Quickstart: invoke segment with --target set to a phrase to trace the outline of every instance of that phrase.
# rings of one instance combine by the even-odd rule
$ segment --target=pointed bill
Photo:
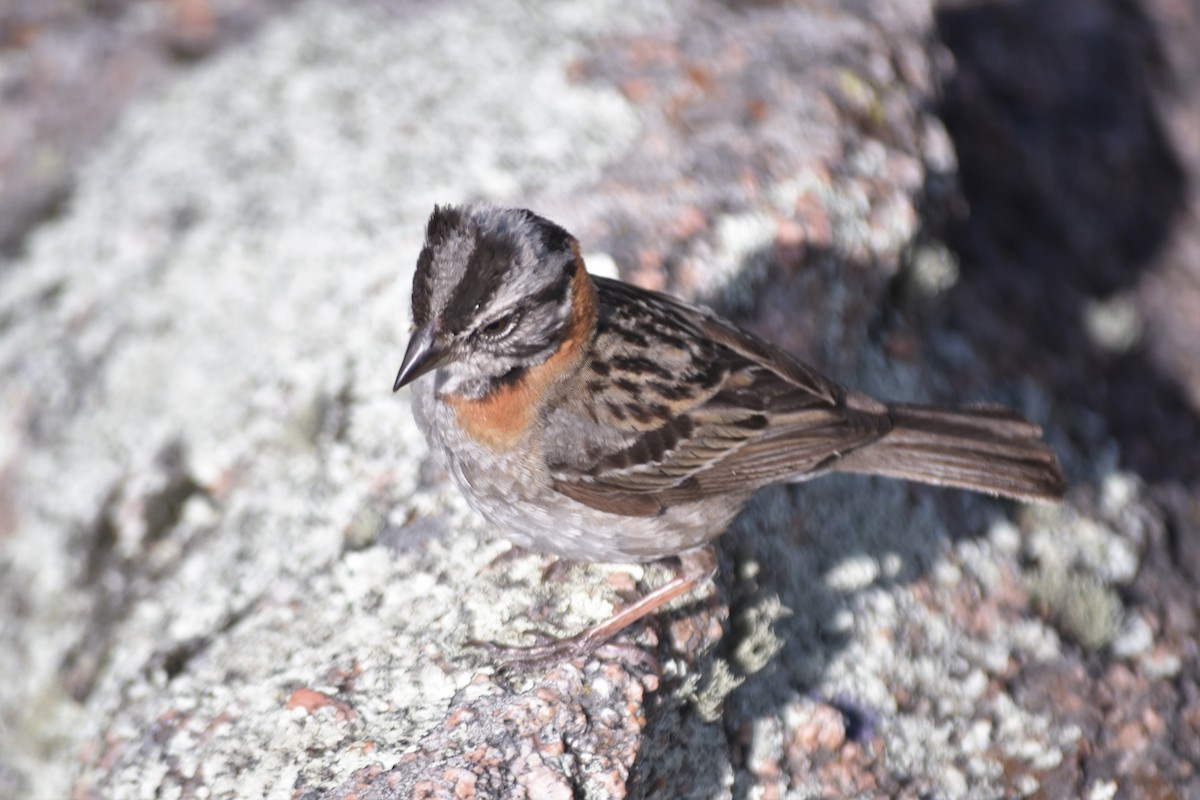
[[[424,326],[415,331],[409,343],[392,390],[396,391],[444,363],[450,355],[449,349],[437,341],[435,334],[431,326]]]

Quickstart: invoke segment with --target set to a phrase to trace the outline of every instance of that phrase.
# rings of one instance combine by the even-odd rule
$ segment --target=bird
[[[524,647],[477,642],[503,662],[558,661],[589,654],[627,627],[710,580],[718,565],[713,545],[755,491],[772,484],[801,482],[830,473],[873,474],[1030,501],[1056,502],[1067,490],[1063,470],[1037,424],[994,404],[951,408],[881,401],[838,384],[813,367],[707,309],[661,293],[588,273],[577,239],[557,224],[529,210],[484,204],[434,206],[413,276],[410,337],[392,391],[411,385],[414,421],[470,506],[518,547],[578,562],[667,562],[673,569],[668,582],[577,634]]]

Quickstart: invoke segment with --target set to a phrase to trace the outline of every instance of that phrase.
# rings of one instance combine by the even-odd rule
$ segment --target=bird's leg
[[[711,546],[706,545],[677,556],[672,579],[659,588],[619,610],[609,618],[573,636],[546,642],[528,647],[515,647],[488,642],[470,641],[471,645],[481,647],[497,660],[508,663],[556,662],[588,655],[628,626],[657,611],[664,605],[689,592],[710,578],[716,570],[716,556]]]

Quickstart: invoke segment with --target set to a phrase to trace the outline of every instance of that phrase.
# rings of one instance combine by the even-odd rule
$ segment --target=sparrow
[[[562,227],[528,210],[467,205],[434,207],[413,278],[411,335],[393,390],[412,384],[413,414],[429,445],[472,507],[517,546],[575,561],[636,562],[671,560],[675,574],[667,583],[575,636],[526,647],[484,646],[508,661],[556,660],[587,654],[629,625],[709,580],[717,568],[713,544],[756,490],[773,483],[803,481],[834,472],[881,475],[1032,501],[1061,499],[1067,485],[1059,464],[1037,426],[1013,412],[993,406],[949,408],[882,402],[833,382],[817,370],[703,307],[587,272],[578,241]]]

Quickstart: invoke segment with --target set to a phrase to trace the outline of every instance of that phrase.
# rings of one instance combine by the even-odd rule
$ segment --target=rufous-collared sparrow
[[[1057,500],[1066,489],[1062,471],[1037,426],[1009,411],[990,406],[944,409],[908,404],[885,404],[834,383],[811,367],[705,309],[669,296],[587,274],[577,241],[563,228],[527,210],[472,205],[436,207],[429,221],[412,288],[412,335],[393,388],[412,384],[416,422],[472,507],[517,545],[574,560],[621,562],[677,558],[673,580],[575,637],[526,648],[491,648],[496,655],[512,660],[540,660],[586,653],[629,624],[705,581],[716,568],[711,545],[757,489],[776,482],[798,482],[831,472],[877,474],[1030,500]]]

